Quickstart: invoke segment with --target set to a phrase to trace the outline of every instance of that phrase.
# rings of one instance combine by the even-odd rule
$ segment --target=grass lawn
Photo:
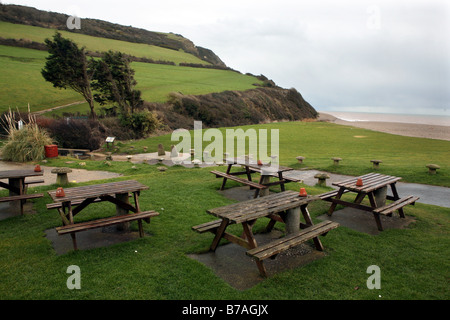
[[[188,253],[207,251],[212,239],[212,234],[199,234],[191,230],[192,226],[212,220],[205,210],[232,203],[217,192],[221,182],[209,173],[210,169],[189,169],[178,166],[168,168],[166,172],[159,172],[154,165],[136,164],[136,170],[128,162],[113,162],[111,167],[100,161],[84,161],[87,169],[120,172],[124,177],[108,180],[135,179],[149,186],[149,190],[143,191],[139,200],[142,210],[154,209],[162,214],[143,226],[148,235],[142,239],[103,248],[72,252],[57,257],[44,231],[62,225],[59,216],[55,210],[47,210],[45,205],[50,202],[49,195],[34,201],[36,213],[7,219],[0,222],[0,299],[142,299],[146,300],[245,299],[277,300],[342,299],[386,300],[433,299],[445,300],[449,298],[448,277],[450,209],[417,203],[405,209],[406,214],[415,218],[416,222],[403,230],[387,230],[376,236],[367,235],[341,226],[322,239],[327,255],[305,266],[274,275],[245,291],[236,290],[202,264],[187,257]],[[443,168],[435,177],[445,176],[440,185],[448,184],[448,159],[444,156],[449,144],[431,140],[399,137],[323,123],[297,123],[293,122],[261,126],[257,128],[271,128],[275,126],[280,129],[280,156],[283,164],[296,165],[293,156],[301,154],[306,156],[306,165],[323,169],[330,168],[329,157],[338,155],[344,158],[342,171],[358,174],[368,171],[368,160],[375,154],[384,160],[380,172],[413,178],[426,168],[422,165],[412,166],[410,158],[403,162],[397,154],[413,156],[417,162],[428,160],[426,154],[430,151]],[[72,264],[81,268],[81,290],[70,290],[66,288],[67,268]],[[381,290],[370,290],[365,286],[369,275],[366,271],[372,264],[381,268]],[[114,214],[114,209],[110,204],[95,204],[78,220]],[[316,217],[326,212],[329,203],[318,201],[311,204],[309,209],[314,221],[318,222]],[[171,143],[167,136],[133,142],[137,148],[146,144],[151,148],[161,141]],[[47,165],[79,167],[78,161],[67,165],[62,158],[49,161]],[[371,147],[353,140],[353,135],[363,135],[373,142]],[[320,194],[331,189],[326,187],[307,187],[310,194]],[[53,186],[35,187],[30,191],[44,192],[57,187]],[[256,222],[254,230],[261,231],[266,221]],[[287,189],[298,190],[299,184],[287,184]],[[359,155],[358,151],[365,150],[365,156]],[[276,228],[283,230],[283,226],[277,224]],[[284,136],[292,133],[291,140]],[[97,181],[88,184],[105,182]]]
[[[45,64],[45,58],[49,55],[45,51],[5,46],[0,46],[0,94],[2,98],[0,102],[0,112],[7,111],[9,107],[23,111],[27,111],[27,106],[29,102],[32,112],[84,100],[81,96],[71,89],[61,90],[53,87],[51,83],[45,81],[40,72]],[[232,71],[174,66],[156,64],[133,62],[132,67],[135,71],[135,78],[138,83],[137,89],[141,90],[143,99],[149,101],[164,102],[170,92],[181,92],[185,94],[203,94],[228,90],[245,90],[254,88],[253,84],[261,82],[254,77],[237,73]],[[61,114],[65,112],[75,112],[86,113],[90,110],[86,102],[82,104],[61,109],[47,114]]]
[[[450,147],[450,141],[417,138],[394,135],[346,126],[323,122],[283,122],[260,125],[242,126],[243,131],[265,129],[270,140],[272,128],[279,130],[279,154],[280,164],[297,169],[315,169],[348,175],[360,175],[375,171],[370,160],[378,159],[383,161],[376,172],[403,177],[402,182],[420,183],[450,187],[450,161],[448,154]],[[168,151],[171,145],[176,145],[179,141],[171,141],[171,134],[136,141],[118,142],[119,152],[130,152],[129,145],[134,146],[133,153],[143,153],[143,147],[148,146],[148,152],[156,152],[159,143],[163,144]],[[429,175],[426,165],[430,163],[436,163],[441,167],[436,175]],[[343,159],[338,166],[334,166],[332,157],[339,157]],[[298,163],[295,156],[305,156],[303,164]],[[220,128],[224,140],[226,136],[226,130],[235,128]],[[204,140],[203,149],[212,142]],[[268,151],[271,148],[269,139]],[[191,139],[195,136],[191,131]]]

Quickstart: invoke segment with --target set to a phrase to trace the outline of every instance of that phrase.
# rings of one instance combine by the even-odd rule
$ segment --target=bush
[[[63,148],[84,149],[95,150],[101,147],[105,140],[106,136],[106,129],[100,122],[92,120],[85,120],[73,119],[67,118],[69,119],[62,119],[52,122],[48,128],[52,137],[56,140],[59,146]]]
[[[40,128],[36,123],[32,121],[26,124],[20,130],[15,126],[15,122],[12,117],[7,128],[9,135],[6,143],[2,149],[2,154],[3,160],[18,162],[39,161],[45,158],[45,145],[51,145],[53,142],[46,130]]]
[[[160,123],[155,114],[147,110],[143,110],[145,111],[135,112],[129,115],[121,115],[119,118],[122,126],[130,129],[139,137],[144,137],[154,132],[159,127]]]
[[[138,138],[136,134],[129,128],[125,127],[123,127],[118,117],[106,117],[104,118],[100,118],[99,120],[103,127],[105,127],[106,131],[106,136],[116,137],[116,140],[120,140],[124,141],[127,140],[136,139]]]

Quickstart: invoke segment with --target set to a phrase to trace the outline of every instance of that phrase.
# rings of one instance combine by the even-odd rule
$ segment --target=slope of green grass
[[[0,102],[0,112],[6,111],[10,107],[25,111],[29,102],[32,112],[83,100],[81,96],[70,89],[64,90],[53,88],[52,84],[44,80],[41,74],[41,70],[45,64],[45,59],[48,53],[43,51],[5,46],[0,46],[0,94],[2,98]],[[234,71],[175,66],[137,62],[133,62],[131,67],[135,69],[135,77],[138,83],[137,88],[142,91],[143,98],[147,101],[163,102],[167,99],[167,95],[171,92],[182,92],[186,94],[203,94],[228,90],[246,90],[254,87],[253,83],[261,82],[254,77],[240,74]],[[59,110],[54,113],[82,111],[86,113],[89,109],[87,103]]]
[[[124,41],[96,37],[60,30],[59,30],[63,37],[68,38],[77,43],[80,47],[85,46],[88,51],[97,51],[102,52],[110,50],[118,51],[138,57],[150,58],[154,60],[172,61],[178,64],[181,62],[189,63],[210,64],[192,55],[182,51],[178,51],[151,45],[136,43],[132,43]],[[0,36],[4,38],[19,39],[25,39],[37,42],[44,43],[45,38],[52,38],[56,30],[26,25],[16,24],[0,21]]]

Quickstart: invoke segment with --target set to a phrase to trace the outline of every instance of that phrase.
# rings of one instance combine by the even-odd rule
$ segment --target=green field
[[[282,122],[269,124],[246,126],[241,127],[244,131],[266,129],[270,139],[272,129],[279,130],[279,154],[280,164],[298,169],[316,169],[348,175],[362,175],[373,171],[372,159],[378,159],[383,161],[378,169],[380,173],[402,177],[404,181],[450,187],[450,160],[447,153],[450,148],[450,141],[417,138],[394,135],[352,127],[323,122]],[[130,144],[134,146],[133,153],[142,153],[144,146],[156,153],[158,144],[161,143],[165,146],[175,145],[179,141],[171,141],[171,134],[130,142],[124,142],[118,152],[128,152]],[[429,175],[428,170],[425,166],[430,163],[440,164],[441,168],[438,175]],[[334,166],[332,157],[339,157],[343,159],[338,166]],[[302,156],[306,157],[303,164],[299,164],[295,157]],[[226,136],[226,128],[220,128],[224,140]],[[212,142],[204,141],[203,149]],[[268,151],[271,148],[269,140]],[[192,140],[195,134],[191,133]],[[225,149],[225,139],[223,145]]]
[[[63,37],[71,39],[81,47],[85,46],[88,51],[94,51],[102,52],[110,50],[118,51],[138,57],[150,58],[156,60],[170,61],[178,64],[182,62],[188,63],[209,64],[209,63],[183,51],[178,51],[151,45],[136,43],[132,43],[124,41],[95,37],[61,30],[59,30]],[[0,36],[7,39],[25,39],[41,43],[47,38],[52,38],[56,30],[20,24],[16,24],[0,21]]]
[[[22,111],[26,111],[29,102],[32,112],[83,100],[81,96],[71,90],[61,90],[54,88],[51,83],[45,81],[40,73],[45,64],[45,58],[49,53],[37,50],[5,46],[0,46],[0,94],[1,98],[0,105],[0,112],[6,111],[9,107],[13,109],[18,108]],[[244,90],[254,88],[253,84],[261,82],[254,77],[227,70],[206,69],[155,64],[137,62],[133,62],[131,67],[135,69],[135,78],[138,83],[137,87],[142,93],[144,100],[149,101],[164,102],[170,92],[181,92],[185,94],[203,94],[228,90]],[[89,109],[87,103],[57,111],[57,113],[79,111],[83,113]]]

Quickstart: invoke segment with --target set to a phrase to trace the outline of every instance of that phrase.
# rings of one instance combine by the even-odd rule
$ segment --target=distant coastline
[[[408,119],[399,119],[398,115],[387,118],[384,119],[386,121],[374,121],[370,119],[382,119],[382,116],[374,114],[361,114],[365,117],[363,118],[358,113],[359,119],[353,112],[352,117],[349,117],[352,113],[338,112],[340,113],[330,112],[319,112],[319,116],[318,121],[324,121],[344,125],[352,126],[365,129],[393,134],[414,137],[436,139],[450,141],[450,123],[447,124],[447,117],[431,116],[431,119],[424,119],[430,117],[423,117],[420,121],[419,116],[414,118],[417,120],[425,123],[407,123]],[[441,125],[429,124],[435,122],[440,124]],[[393,122],[397,120],[404,122]],[[374,118],[374,115],[379,117],[378,118]],[[434,122],[430,122],[434,118]],[[340,118],[334,115],[340,116]]]

